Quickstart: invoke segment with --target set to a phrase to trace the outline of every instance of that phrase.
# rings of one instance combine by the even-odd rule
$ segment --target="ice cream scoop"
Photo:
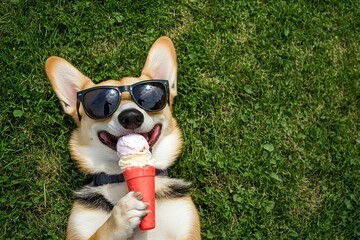
[[[123,169],[127,167],[141,166],[150,165],[154,165],[151,154],[149,150],[149,144],[143,136],[139,134],[130,134],[122,137],[118,139],[117,146],[117,154],[120,158],[119,163],[120,167]]]
[[[149,152],[149,145],[145,138],[142,135],[133,133],[134,134],[129,134],[119,138],[118,142],[117,143],[117,153],[120,158],[131,155],[140,153],[145,153]]]
[[[141,192],[142,197],[144,202],[148,202],[149,204],[148,208],[150,211],[145,218],[143,218],[139,226],[141,230],[149,230],[155,228],[155,172],[154,161],[149,150],[149,144],[143,136],[139,134],[129,134],[118,139],[117,146],[117,153],[120,159],[119,164],[123,172],[129,191]]]

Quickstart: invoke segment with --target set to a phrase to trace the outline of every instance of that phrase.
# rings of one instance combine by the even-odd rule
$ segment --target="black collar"
[[[105,173],[99,173],[94,175],[93,174],[93,179],[92,184],[95,186],[101,186],[106,184],[119,183],[120,183],[125,181],[124,177],[122,173],[120,174],[109,175]],[[160,169],[156,169],[156,175],[161,176],[168,176],[168,169],[163,169],[165,170]]]

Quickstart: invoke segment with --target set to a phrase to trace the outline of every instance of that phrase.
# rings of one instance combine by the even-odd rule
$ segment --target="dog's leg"
[[[113,209],[110,216],[106,222],[100,227],[90,239],[92,240],[97,239],[116,239],[123,240],[127,239],[133,234],[134,230],[140,223],[141,219],[145,217],[148,212],[147,208],[147,204],[141,201],[142,197],[141,197],[140,193],[130,192],[122,198]]]

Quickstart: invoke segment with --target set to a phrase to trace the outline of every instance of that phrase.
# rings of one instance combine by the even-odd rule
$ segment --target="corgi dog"
[[[174,164],[181,150],[182,142],[181,134],[176,122],[172,115],[172,106],[174,98],[177,94],[177,63],[175,50],[172,41],[166,37],[160,37],[151,47],[140,77],[126,77],[120,80],[109,80],[96,84],[65,60],[54,56],[47,59],[45,66],[47,76],[55,92],[61,103],[63,110],[73,118],[77,127],[72,133],[69,145],[71,156],[77,163],[82,172],[93,176],[93,182],[74,193],[74,202],[67,225],[67,239],[98,239],[181,240],[200,239],[200,224],[197,210],[188,191],[189,183],[179,179],[174,179],[167,176],[167,169]],[[116,149],[117,140],[121,137],[133,133],[141,134],[148,141],[155,164],[157,175],[155,179],[155,202],[156,225],[153,230],[141,231],[138,226],[141,221],[148,213],[147,204],[142,201],[141,193],[135,192],[129,192],[118,163],[119,159]]]

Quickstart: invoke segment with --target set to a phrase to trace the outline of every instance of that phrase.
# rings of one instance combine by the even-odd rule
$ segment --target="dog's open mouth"
[[[113,135],[106,131],[99,131],[98,134],[99,140],[104,144],[110,148],[116,151],[116,147],[118,139],[122,136],[120,136],[118,137]],[[160,124],[156,124],[153,129],[149,132],[144,133],[140,133],[148,142],[150,149],[151,152],[152,147],[157,141],[161,133],[161,126]]]

